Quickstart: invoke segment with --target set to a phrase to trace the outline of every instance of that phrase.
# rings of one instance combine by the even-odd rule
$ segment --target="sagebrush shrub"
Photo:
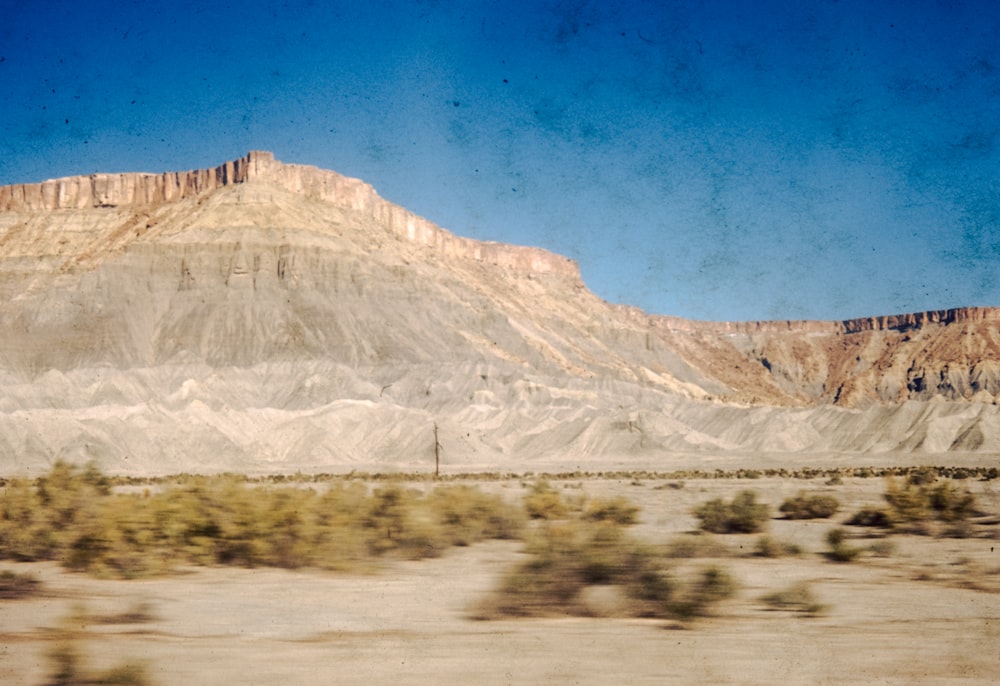
[[[561,496],[547,481],[542,480],[534,483],[529,492],[524,498],[524,507],[530,518],[546,520],[555,519],[561,519],[567,516],[569,509],[568,505]]]
[[[892,515],[886,509],[871,507],[864,507],[848,519],[844,524],[855,526],[886,528],[893,528],[893,523]]]
[[[333,485],[320,495],[312,489],[292,486],[251,486],[240,476],[188,477],[156,493],[113,494],[104,477],[91,467],[83,469],[59,463],[35,485],[17,480],[8,483],[0,503],[0,557],[24,560],[58,559],[67,567],[102,576],[129,578],[161,573],[178,563],[352,569],[385,554],[415,559],[437,555],[451,545],[465,545],[487,538],[509,538],[518,535],[524,516],[522,508],[470,487],[440,487],[427,496],[392,483],[370,494],[362,483]]]
[[[640,508],[630,502],[625,498],[621,496],[609,499],[594,499],[586,504],[583,515],[584,519],[595,521],[609,521],[621,525],[631,525],[636,523],[638,514]]]
[[[862,552],[861,549],[850,546],[846,543],[846,533],[844,529],[840,528],[835,528],[828,531],[826,537],[827,542],[830,546],[830,550],[826,554],[829,559],[838,562],[850,562]]]
[[[781,542],[774,539],[766,535],[762,535],[756,541],[754,549],[754,555],[758,557],[773,558],[782,557],[788,555],[797,555],[801,553],[801,549],[797,544]]]
[[[4,570],[0,572],[0,600],[6,600],[22,598],[37,594],[41,589],[41,582],[36,578],[29,574],[14,572],[10,570]]]
[[[756,494],[752,491],[746,490],[736,495],[731,502],[727,503],[720,499],[713,499],[694,509],[694,514],[701,522],[700,526],[703,530],[715,533],[754,533],[760,531],[770,516],[767,504],[756,503]]]
[[[817,601],[808,582],[798,582],[785,589],[765,595],[761,600],[770,608],[781,610],[787,610],[808,615],[815,615],[824,611],[827,607]]]
[[[839,510],[840,503],[836,498],[826,495],[808,495],[801,493],[796,496],[785,500],[779,509],[787,519],[804,519],[829,518]]]
[[[889,477],[883,497],[889,506],[888,510],[867,507],[854,514],[846,523],[852,525],[890,528],[897,524],[908,524],[910,528],[919,527],[929,519],[952,523],[963,522],[975,513],[976,498],[972,493],[955,485],[950,481],[936,482],[924,472],[919,472],[917,478],[912,477],[902,484],[895,479]]]

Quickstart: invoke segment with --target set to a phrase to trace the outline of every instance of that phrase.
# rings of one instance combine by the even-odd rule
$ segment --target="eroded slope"
[[[991,310],[854,322],[708,324],[647,315],[603,302],[586,289],[573,262],[542,250],[462,239],[378,197],[369,185],[321,169],[279,163],[264,152],[208,170],[166,174],[96,175],[0,189],[0,450],[15,471],[61,458],[98,459],[113,471],[280,470],[394,466],[418,469],[433,462],[433,427],[438,426],[447,461],[453,468],[492,469],[538,464],[666,466],[680,454],[787,452],[989,451],[997,434],[997,314]]]

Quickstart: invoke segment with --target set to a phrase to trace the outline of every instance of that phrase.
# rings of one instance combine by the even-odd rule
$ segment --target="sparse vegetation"
[[[435,556],[452,545],[466,545],[485,538],[510,538],[518,536],[524,517],[520,507],[466,485],[439,486],[428,495],[390,483],[369,494],[367,486],[353,482],[332,485],[320,494],[311,488],[250,486],[242,479],[230,476],[195,477],[155,493],[114,493],[107,480],[90,466],[82,469],[58,462],[36,487],[25,481],[9,482],[0,505],[0,557],[18,560],[57,560],[70,569],[118,579],[161,574],[178,563],[347,569],[369,566],[374,558],[389,555],[412,559]]]
[[[678,618],[685,619],[710,615],[712,606],[718,602],[731,596],[736,592],[737,584],[727,571],[717,566],[711,565],[700,570],[695,580],[679,594],[675,600],[668,604],[669,611]]]
[[[933,479],[922,474],[920,479],[910,479],[902,486],[894,479],[889,479],[886,492],[882,495],[891,507],[895,521],[908,522],[932,519],[948,522],[963,521],[974,512],[975,498],[969,491],[960,489],[952,483],[944,481],[934,485]]]
[[[623,497],[617,497],[609,499],[595,499],[586,503],[583,514],[583,518],[590,521],[607,521],[624,526],[636,524],[639,508]]]
[[[883,538],[872,543],[869,547],[869,551],[876,557],[886,558],[892,556],[896,550],[896,546],[895,542],[888,538]]]
[[[714,499],[703,504],[694,510],[694,514],[700,521],[700,528],[706,531],[714,533],[754,533],[760,531],[770,516],[768,505],[756,503],[756,494],[752,491],[747,490],[740,493],[728,504],[721,499]]]
[[[524,507],[530,519],[562,519],[568,514],[569,508],[567,504],[560,495],[558,491],[553,488],[547,480],[539,480],[530,486],[529,492],[524,498]]]
[[[849,562],[855,559],[862,551],[862,549],[848,545],[846,542],[847,535],[845,530],[841,528],[835,528],[828,531],[826,536],[826,540],[831,549],[825,553],[828,559],[837,562]]]
[[[41,587],[41,582],[31,575],[23,573],[19,573],[9,570],[4,570],[0,572],[0,600],[8,600],[29,597],[38,593]]]
[[[635,522],[638,509],[623,499],[592,501],[579,515],[559,521],[542,521],[527,539],[526,550],[531,559],[519,565],[505,577],[497,591],[475,613],[480,619],[501,616],[541,616],[557,614],[587,615],[596,613],[592,600],[595,589],[601,589],[605,599],[600,614],[647,617],[687,619],[708,614],[713,603],[732,594],[735,584],[726,572],[714,566],[704,568],[686,582],[682,582],[667,564],[669,557],[667,553],[635,540],[626,532],[626,527]]]
[[[801,548],[796,544],[777,541],[771,537],[766,535],[761,535],[756,541],[754,551],[754,556],[769,558],[774,558],[797,555],[801,554]]]
[[[809,584],[805,582],[798,582],[785,589],[766,595],[761,599],[767,607],[777,610],[785,610],[812,616],[820,614],[826,610],[826,606],[816,600]]]
[[[646,616],[662,616],[674,589],[671,581],[650,550],[628,537],[621,526],[608,522],[592,522],[571,520],[544,525],[528,539],[526,549],[531,558],[506,576],[493,602],[492,613],[511,616],[536,616],[556,613],[587,614],[587,609],[580,604],[580,595],[585,587],[596,585],[618,586],[638,605],[628,613]]]
[[[663,550],[663,555],[670,559],[719,558],[732,556],[732,551],[715,537],[699,532],[693,534],[675,537],[667,543]]]
[[[957,537],[969,536],[970,528],[965,521],[975,513],[975,496],[966,489],[960,488],[950,481],[936,481],[936,474],[927,470],[921,470],[910,475],[904,483],[890,477],[883,496],[889,507],[885,508],[866,507],[854,514],[845,523],[856,526],[893,528],[901,526],[911,533],[929,533],[927,522],[935,520],[951,524],[946,533],[951,532]]]
[[[892,515],[885,508],[865,507],[860,510],[850,517],[845,523],[852,526],[873,527],[890,529],[893,525]]]
[[[305,473],[256,475],[232,474],[224,475],[247,484],[266,485],[299,484],[319,484],[349,482],[377,483],[382,482],[493,482],[525,479],[549,481],[586,480],[629,480],[639,482],[673,480],[669,483],[656,486],[656,490],[671,488],[683,488],[685,479],[697,480],[712,479],[775,478],[800,480],[827,479],[827,485],[843,484],[843,478],[906,478],[915,473],[936,475],[938,478],[992,480],[1000,477],[1000,467],[890,466],[886,467],[821,468],[805,467],[797,469],[780,468],[723,470],[719,469],[709,471],[693,469],[662,472],[642,470],[602,471],[577,471],[548,473],[478,472],[462,472],[436,475],[432,472],[366,472],[353,470],[346,473]],[[103,477],[111,487],[131,486],[180,485],[201,477],[185,473],[162,476],[141,476],[109,475]],[[17,479],[0,477],[0,488]],[[756,476],[748,476],[752,471]]]
[[[839,501],[832,496],[816,494],[810,496],[800,492],[797,496],[785,500],[778,510],[784,514],[786,519],[805,519],[828,518],[835,514],[839,509]]]
[[[49,671],[45,686],[88,686],[93,685],[146,686],[152,683],[143,664],[138,662],[128,661],[106,670],[94,670],[87,667],[79,647],[79,640],[86,637],[86,632],[79,627],[85,627],[89,620],[83,609],[78,609],[64,620],[64,628],[57,631],[57,643],[48,653]]]

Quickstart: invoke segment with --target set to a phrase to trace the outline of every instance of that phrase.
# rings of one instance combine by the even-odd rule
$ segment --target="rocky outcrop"
[[[721,323],[646,316],[636,309],[624,312],[633,321],[644,321],[697,368],[727,384],[733,391],[729,397],[754,403],[803,405],[832,404],[854,408],[874,403],[897,403],[909,400],[994,401],[1000,397],[1000,308],[958,308],[946,310],[829,322],[778,321]]]
[[[39,183],[21,184],[0,187],[0,211],[36,212],[61,209],[78,209],[94,207],[113,207],[125,205],[138,207],[176,201],[225,186],[244,182],[253,176],[259,175],[276,164],[271,153],[251,152],[245,157],[224,164],[212,169],[154,174],[144,173],[98,174],[60,178]]]
[[[474,260],[526,272],[555,275],[579,281],[579,267],[574,261],[539,248],[484,242],[457,236],[430,221],[380,197],[372,186],[359,180],[311,166],[280,163],[270,152],[252,151],[246,156],[211,169],[155,174],[144,173],[96,174],[56,179],[33,184],[20,184],[0,187],[0,211],[26,213],[93,208],[132,208],[139,210],[198,196],[220,188],[247,183],[264,183],[370,217],[399,238],[431,248],[443,258]]]
[[[1000,308],[988,307],[966,307],[907,314],[902,314],[877,317],[846,320],[842,322],[844,333],[855,333],[863,331],[883,331],[887,330],[903,332],[931,325],[942,325],[971,322],[1000,321]]]
[[[617,306],[621,313],[634,321],[642,321],[656,329],[681,332],[699,332],[719,334],[810,333],[848,334],[872,331],[891,331],[904,332],[932,325],[943,325],[967,322],[1000,321],[1000,308],[990,307],[969,307],[833,321],[805,320],[775,320],[728,322],[700,321],[669,316],[647,314],[636,308],[628,306]]]

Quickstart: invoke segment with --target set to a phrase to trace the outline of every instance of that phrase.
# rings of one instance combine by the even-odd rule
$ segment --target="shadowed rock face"
[[[379,197],[369,185],[328,171],[281,163],[258,151],[210,170],[160,174],[102,174],[0,188],[0,450],[12,457],[10,471],[27,469],[57,458],[97,459],[113,470],[144,472],[231,469],[280,471],[390,466],[419,468],[433,462],[432,426],[439,424],[447,462],[455,468],[506,469],[544,463],[669,465],[673,454],[704,451],[849,452],[984,450],[999,429],[993,400],[1000,388],[997,310],[981,308],[837,322],[706,323],[655,316],[603,302],[585,289],[574,262],[543,250],[463,239]]]

